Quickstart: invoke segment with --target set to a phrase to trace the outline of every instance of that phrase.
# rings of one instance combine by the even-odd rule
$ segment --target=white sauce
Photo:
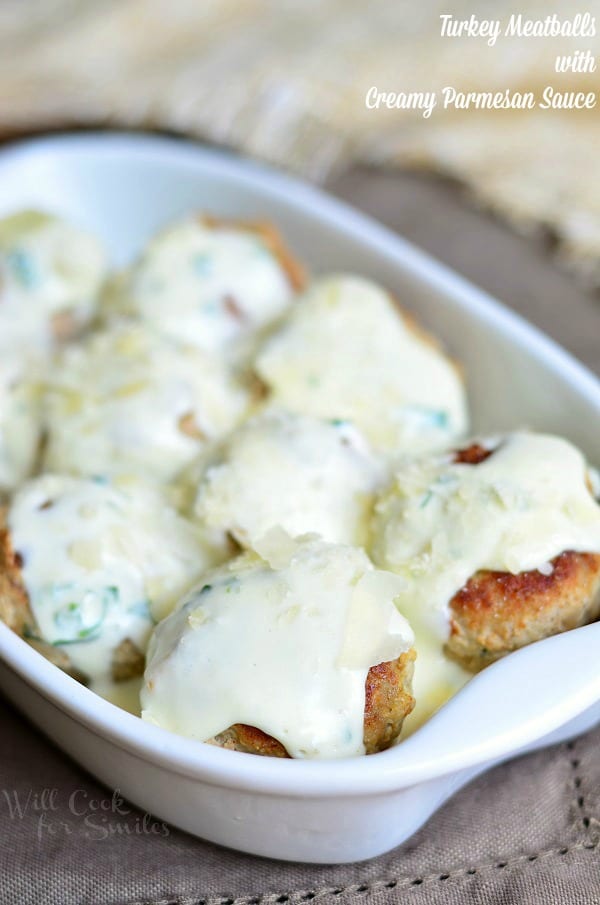
[[[421,625],[434,632],[442,643],[448,636],[448,604],[455,594],[478,570],[498,570],[515,574],[534,569],[546,569],[550,561],[564,551],[600,552],[600,509],[586,485],[586,466],[582,454],[568,442],[554,436],[517,432],[503,438],[491,456],[478,465],[458,464],[440,456],[406,463],[397,472],[393,483],[376,506],[372,552],[376,563],[401,575],[405,586],[396,600],[402,613],[416,626]]]
[[[35,381],[26,376],[23,363],[8,355],[0,355],[0,497],[11,492],[31,473],[37,457],[40,434],[40,421],[39,388]]]
[[[270,389],[274,405],[319,417],[348,419],[357,425],[376,448],[388,451],[399,449],[417,450],[446,447],[467,429],[466,399],[462,380],[454,365],[429,341],[409,326],[386,292],[371,282],[352,276],[322,278],[291,308],[281,327],[265,342],[255,361],[256,371]]]
[[[158,335],[142,325],[118,323],[106,330],[89,336],[85,342],[65,349],[48,379],[46,406],[48,441],[45,458],[45,469],[92,475],[136,474],[160,481],[169,481],[196,457],[208,441],[218,438],[238,422],[250,403],[249,393],[230,372],[224,363],[193,347],[181,345]]]
[[[370,666],[396,658],[412,645],[412,632],[393,604],[398,582],[396,576],[375,570],[366,555],[360,549],[326,544],[310,537],[296,544],[274,532],[260,547],[268,562],[249,553],[205,577],[204,582],[163,622],[157,626],[148,650],[148,662],[141,696],[144,719],[186,736],[205,741],[237,722],[253,725],[279,740],[293,757],[345,757],[364,753],[363,734],[366,677]]]
[[[293,294],[287,275],[278,261],[257,232],[231,227],[206,225],[198,218],[191,218],[167,228],[152,240],[108,303],[114,310],[140,318],[171,337],[204,349],[216,350],[268,324],[283,312],[290,302]]]
[[[0,351],[18,349],[29,355],[34,350],[44,352],[51,348],[55,340],[53,317],[67,313],[71,316],[76,327],[80,328],[89,322],[95,310],[97,297],[105,275],[106,260],[104,251],[96,239],[83,231],[55,217],[37,212],[25,211],[0,220]]]
[[[292,536],[313,532],[330,542],[364,545],[367,538],[367,522],[373,501],[374,492],[383,477],[381,465],[370,452],[361,435],[347,422],[328,422],[299,415],[269,412],[258,416],[238,428],[226,441],[216,464],[210,465],[200,480],[195,507],[196,515],[211,528],[229,531],[242,546],[251,546],[273,527],[279,526]]]
[[[141,717],[140,695],[143,679],[140,675],[127,680],[116,682],[110,679],[104,679],[96,680],[93,685],[93,691],[116,706],[136,716]]]
[[[403,738],[410,734],[466,682],[470,674],[444,656],[450,599],[480,569],[551,572],[551,560],[565,550],[600,551],[600,511],[584,482],[591,478],[598,495],[600,482],[574,447],[556,437],[516,432],[500,440],[493,456],[476,466],[452,463],[447,455],[416,460],[413,454],[446,448],[467,431],[468,421],[463,380],[447,357],[401,316],[387,293],[367,280],[343,275],[319,280],[294,307],[289,276],[258,233],[189,219],[163,230],[104,296],[105,313],[133,315],[137,324],[109,320],[108,328],[61,352],[49,379],[44,405],[49,434],[44,467],[97,477],[93,480],[45,475],[21,487],[8,511],[12,541],[23,558],[23,576],[42,638],[63,649],[100,695],[137,714],[140,680],[111,681],[113,650],[127,637],[143,652],[156,622],[142,694],[145,719],[203,741],[237,722],[252,724],[280,740],[294,757],[340,757],[363,753],[364,682],[370,666],[400,656],[414,641],[418,653],[413,688],[417,707],[404,723]],[[67,314],[77,330],[91,322],[106,272],[105,253],[95,238],[51,215],[24,211],[0,221],[0,496],[16,489],[34,468],[41,430],[39,371],[59,339],[56,320]],[[254,367],[271,392],[262,414],[236,428],[254,407],[250,392],[216,353],[248,350],[281,315],[285,318],[261,347]],[[187,474],[197,484],[194,527],[130,474],[163,483]],[[372,530],[372,556],[385,571],[375,570],[362,550],[333,544],[363,544],[382,469],[361,434],[380,452],[413,456],[400,461],[392,486],[379,498]],[[226,555],[225,532],[255,550],[213,571],[178,607],[177,602],[203,573]],[[310,531],[322,537],[290,539]]]
[[[411,623],[415,638],[414,646],[417,653],[412,684],[412,693],[415,699],[415,708],[406,718],[403,725],[400,740],[409,736],[421,726],[472,678],[472,674],[445,655],[441,641],[428,625],[417,620]]]
[[[16,495],[10,508],[8,521],[14,549],[23,557],[22,575],[42,638],[65,651],[75,666],[93,680],[101,691],[109,683],[113,650],[128,637],[143,653],[155,620],[163,617],[206,568],[209,562],[193,527],[165,505],[163,498],[140,486],[118,487],[83,479],[46,475],[30,481]]]

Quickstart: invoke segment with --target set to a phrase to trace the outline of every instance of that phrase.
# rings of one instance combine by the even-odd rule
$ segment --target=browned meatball
[[[530,643],[589,623],[600,617],[600,554],[565,551],[552,561],[553,571],[547,576],[536,570],[516,574],[484,570],[475,574],[450,601],[451,631],[446,647],[447,653],[471,671],[477,671],[503,656]],[[454,461],[475,466],[494,453],[477,443],[455,454]]]
[[[386,749],[399,736],[404,719],[412,712],[415,702],[412,693],[412,683],[416,653],[413,648],[395,660],[382,663],[370,668],[365,685],[364,743],[367,755]]]
[[[473,576],[450,602],[451,634],[446,646],[447,652],[471,671],[477,671],[504,655],[533,642],[592,622],[600,616],[600,554],[580,553],[566,551],[552,561],[553,573],[545,575],[536,570],[515,574],[503,572],[482,571]]]
[[[415,703],[412,693],[412,680],[416,655],[412,648],[395,660],[378,664],[369,670],[365,684],[364,743],[367,755],[388,748],[399,735],[405,718],[412,712]],[[274,757],[289,757],[285,747],[278,741],[257,728],[243,724],[235,724],[212,739],[210,743],[232,750]]]
[[[31,611],[27,592],[21,576],[21,569],[22,563],[20,555],[14,551],[7,523],[7,507],[0,507],[0,619],[19,635],[24,636],[31,632],[35,624],[35,620]]]

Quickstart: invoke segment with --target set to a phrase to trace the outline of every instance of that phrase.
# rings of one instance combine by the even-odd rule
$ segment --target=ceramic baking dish
[[[42,731],[108,786],[155,815],[194,834],[237,849],[282,859],[328,863],[365,859],[391,849],[412,834],[456,789],[493,763],[585,730],[600,719],[600,623],[532,645],[483,671],[409,740],[376,756],[326,762],[272,760],[211,747],[167,733],[105,702],[51,665],[0,624],[0,688]],[[594,377],[546,337],[473,286],[371,220],[306,185],[239,158],[182,142],[145,136],[92,135],[55,137],[18,145],[0,153],[0,214],[27,206],[40,206],[65,215],[96,231],[112,249],[115,263],[123,264],[161,223],[196,208],[227,216],[272,219],[314,271],[351,270],[375,278],[387,286],[432,329],[466,365],[475,428],[482,431],[527,426],[562,433],[581,446],[593,462],[600,463],[600,384]]]

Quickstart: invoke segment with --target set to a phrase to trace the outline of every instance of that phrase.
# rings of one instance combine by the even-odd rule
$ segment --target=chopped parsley
[[[200,252],[193,257],[192,262],[193,271],[200,276],[207,276],[213,273],[214,265],[212,256],[208,253],[204,252]]]
[[[7,259],[8,266],[17,281],[26,289],[31,289],[38,285],[40,280],[39,272],[31,255],[19,248],[15,248],[8,254]]]

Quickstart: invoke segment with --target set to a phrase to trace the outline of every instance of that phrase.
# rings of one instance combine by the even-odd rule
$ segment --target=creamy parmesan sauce
[[[464,386],[458,371],[436,346],[408,325],[386,292],[372,282],[353,276],[336,276],[321,279],[291,308],[282,325],[262,346],[255,361],[256,371],[270,389],[274,405],[319,417],[348,419],[357,425],[376,448],[387,451],[402,449],[413,451],[445,447],[468,428]]]
[[[0,220],[0,350],[13,350],[17,348],[30,355],[34,351],[47,351],[62,334],[61,317],[69,316],[77,330],[87,324],[93,315],[106,268],[105,252],[95,238],[54,216],[33,211],[24,211]]]
[[[37,383],[24,373],[23,363],[8,355],[0,355],[0,497],[11,492],[31,473],[37,458],[41,431],[40,420],[39,387]]]
[[[287,276],[276,257],[265,244],[259,233],[233,227],[205,225],[200,218],[191,218],[166,228],[151,241],[116,291],[108,300],[108,308],[137,317],[177,340],[192,344],[202,349],[216,350],[268,324],[283,312],[290,302],[293,292]]]
[[[250,553],[205,576],[203,582],[155,631],[149,647],[147,667],[141,697],[144,719],[183,735],[205,741],[237,722],[253,725],[279,740],[293,757],[345,757],[364,753],[363,734],[366,677],[370,666],[396,658],[412,645],[412,631],[392,603],[399,583],[396,576],[375,570],[364,552],[356,548],[327,544],[311,537],[295,543],[285,535],[274,532],[261,543],[262,559]]]
[[[428,625],[418,620],[411,623],[415,639],[414,646],[417,653],[412,684],[412,692],[415,699],[415,708],[406,718],[403,724],[400,740],[409,736],[421,726],[472,678],[472,674],[446,656],[439,638]]]
[[[516,432],[501,439],[492,455],[477,465],[454,463],[447,457],[431,457],[403,464],[396,473],[394,481],[376,505],[372,552],[375,562],[394,571],[403,579],[404,587],[396,600],[402,613],[413,623],[431,631],[442,643],[448,636],[448,602],[478,570],[498,570],[515,574],[530,570],[551,568],[548,563],[565,550],[600,552],[600,509],[586,485],[586,466],[582,454],[568,442],[555,436]]]
[[[267,412],[252,419],[233,432],[224,444],[216,463],[211,464],[200,479],[196,500],[195,513],[210,528],[229,531],[242,546],[250,546],[273,527],[279,526],[292,536],[313,532],[330,542],[364,545],[367,538],[367,523],[376,489],[383,477],[382,465],[375,459],[361,435],[347,422],[318,420],[311,417],[282,412]]]
[[[44,468],[88,477],[45,475],[23,485],[10,504],[8,523],[41,638],[63,650],[100,695],[133,713],[140,713],[140,693],[146,720],[203,741],[237,722],[252,724],[278,739],[293,757],[342,757],[363,753],[364,685],[369,666],[395,658],[414,644],[418,653],[413,684],[416,706],[403,725],[402,738],[417,730],[471,675],[445,656],[450,600],[478,570],[548,572],[551,560],[566,550],[600,552],[600,509],[586,486],[586,477],[600,495],[600,481],[573,446],[557,437],[517,432],[493,442],[494,454],[476,466],[452,462],[449,454],[432,454],[455,444],[468,428],[466,397],[460,373],[440,350],[401,316],[389,295],[374,283],[351,275],[319,279],[296,304],[287,273],[258,232],[187,219],[158,233],[137,261],[106,288],[106,255],[95,238],[54,216],[28,210],[0,220],[0,498],[16,490],[36,466],[42,427],[48,430]],[[114,650],[127,638],[149,655],[145,678],[115,682],[110,671]],[[257,406],[253,394],[230,364],[256,352],[255,371],[270,391],[261,413],[245,422]],[[178,515],[163,495],[138,481],[193,489],[195,525]],[[61,339],[92,322],[102,287],[105,328],[58,353],[51,369],[46,366]],[[228,555],[227,534],[252,551],[214,569]],[[379,497],[370,526],[374,496],[398,453],[393,482]],[[39,369],[47,369],[45,395],[41,396]],[[368,543],[377,570],[359,547]]]
[[[180,596],[192,585],[210,563],[193,526],[167,507],[160,496],[141,486],[123,488],[94,481],[46,474],[27,483],[15,496],[7,516],[13,545],[23,559],[22,574],[41,638],[65,651],[74,665],[92,680],[92,687],[106,694],[110,684],[112,654],[117,646],[127,637],[144,653],[155,620],[164,617]]]
[[[143,681],[141,675],[127,680],[116,682],[109,678],[95,680],[93,684],[93,691],[116,706],[136,716],[141,716],[140,694]]]
[[[250,404],[250,394],[230,372],[225,363],[191,346],[185,346],[158,335],[143,325],[117,322],[106,330],[89,336],[85,342],[66,348],[49,376],[45,403],[48,437],[44,464],[46,469],[91,475],[139,474],[165,483],[193,460],[209,441],[218,438],[238,422]]]

